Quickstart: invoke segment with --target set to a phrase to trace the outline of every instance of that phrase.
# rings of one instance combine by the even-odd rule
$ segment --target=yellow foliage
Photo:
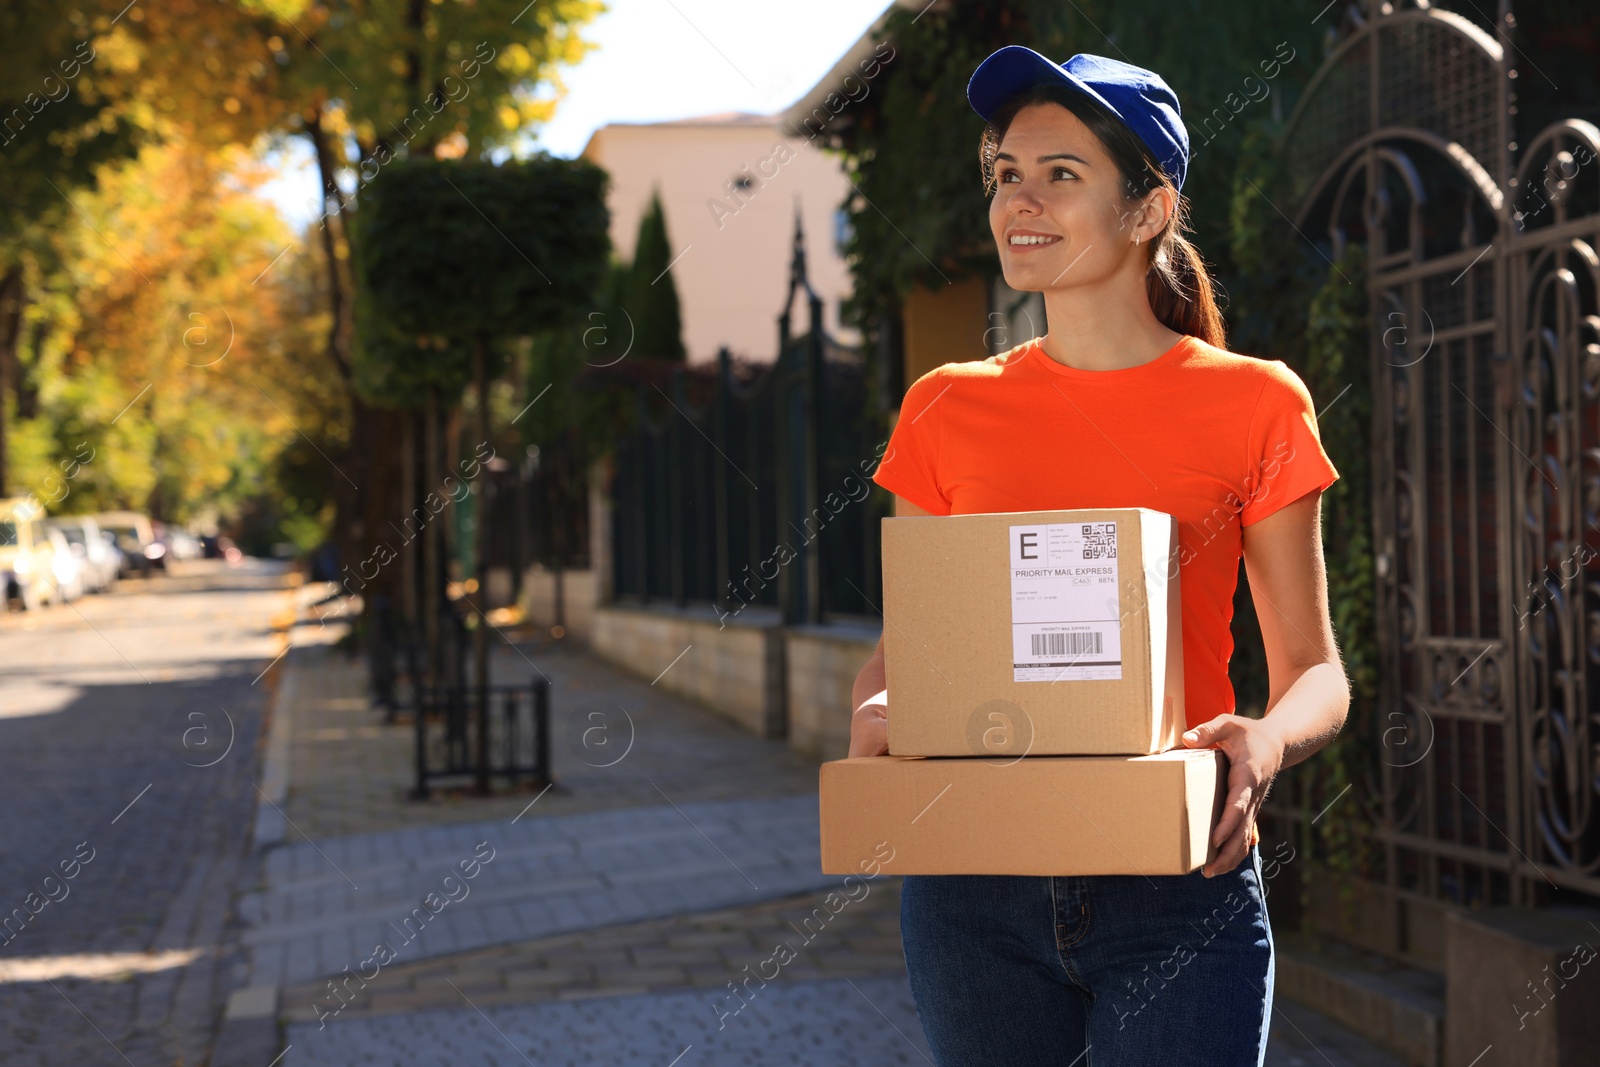
[[[19,485],[40,479],[77,434],[97,451],[68,507],[149,506],[153,492],[168,516],[181,519],[206,506],[236,504],[277,453],[296,438],[295,412],[308,422],[306,392],[328,376],[318,336],[326,319],[296,312],[294,280],[305,268],[298,242],[257,190],[269,174],[239,147],[208,153],[192,145],[168,143],[146,147],[135,159],[103,171],[97,190],[72,194],[73,213],[53,239],[55,270],[31,264],[40,298],[27,312],[44,339],[33,374],[40,385],[41,417],[18,429],[27,445],[12,468]]]

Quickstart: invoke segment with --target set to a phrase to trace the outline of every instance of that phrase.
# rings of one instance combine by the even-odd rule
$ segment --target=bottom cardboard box
[[[829,761],[820,768],[821,871],[828,874],[858,874],[871,863],[887,874],[1164,875],[1191,873],[1215,856],[1209,840],[1226,794],[1227,758],[1219,749],[1178,749],[1146,756],[1031,756],[1009,759],[877,755]]]

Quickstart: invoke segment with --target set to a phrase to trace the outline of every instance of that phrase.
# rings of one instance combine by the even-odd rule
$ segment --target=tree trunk
[[[446,684],[446,675],[442,668],[445,663],[441,640],[440,621],[442,606],[442,521],[447,509],[442,506],[438,515],[434,513],[430,511],[424,533],[424,604],[423,608],[427,647],[427,684],[435,694]],[[430,386],[425,414],[424,439],[424,465],[428,496],[436,492],[440,483],[439,460],[440,449],[438,388]]]
[[[408,635],[418,619],[418,576],[416,539],[420,531],[412,529],[417,506],[417,462],[419,413],[415,411],[402,412],[403,425],[401,501],[402,517],[399,527],[402,540],[400,549],[403,587],[401,606]]]
[[[443,439],[441,446],[443,469],[438,489],[445,493],[446,505],[441,515],[442,589],[447,590],[450,582],[463,583],[467,577],[461,566],[459,540],[459,509],[454,495],[459,491],[458,466],[461,426],[461,408],[459,398],[441,411]],[[450,616],[452,627],[447,644],[450,684],[466,690],[466,659],[459,640],[460,612],[446,597],[446,609]],[[447,478],[458,489],[445,490],[444,483]]]
[[[319,227],[326,261],[331,321],[325,349],[348,387],[351,377],[348,348],[350,307],[343,270],[338,253],[338,239],[343,235],[348,248],[348,233],[344,227],[345,201],[336,180],[338,166],[322,124],[321,111],[319,107],[314,109],[306,120],[306,130],[314,151],[323,195],[324,212]],[[327,211],[327,202],[331,197],[337,209],[332,212]],[[335,233],[334,226],[340,226],[340,234]]]
[[[485,794],[489,793],[489,721],[490,711],[489,624],[486,613],[480,608],[474,634],[474,651],[479,724],[478,745],[478,791]],[[479,605],[487,605],[488,506],[490,471],[484,466],[475,481],[476,499],[474,512],[475,554],[474,565]],[[481,334],[476,339],[474,358],[477,434],[479,442],[487,442],[490,436],[489,397],[487,373],[487,338]]]
[[[21,264],[12,264],[0,278],[0,498],[7,496],[8,447],[7,434],[7,415],[5,401],[7,390],[15,379],[17,363],[16,351],[20,335],[24,289]],[[18,391],[18,406],[22,405]]]

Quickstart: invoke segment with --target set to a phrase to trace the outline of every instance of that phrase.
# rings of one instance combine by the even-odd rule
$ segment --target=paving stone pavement
[[[240,898],[237,911],[249,926],[241,940],[252,951],[251,984],[279,985],[338,974],[370,957],[378,941],[388,942],[402,959],[425,958],[570,930],[759,901],[839,883],[840,878],[821,874],[815,793],[787,797],[677,803],[676,797],[651,807],[393,831],[284,846],[267,853],[265,867],[266,889]],[[484,859],[468,882],[458,867]],[[437,905],[423,906],[431,893]]]
[[[698,1067],[705,1064],[828,1067],[932,1063],[904,976],[825,981],[777,982],[757,989],[740,1014],[719,1021],[700,991],[473,1009],[469,995],[462,1009],[418,1012],[401,1016],[340,1020],[319,1031],[316,1023],[289,1025],[284,1067],[435,1064],[440,1063],[514,1067],[573,1067],[596,1064],[654,1064],[663,1067]]]
[[[766,986],[753,986],[746,1005],[736,1014],[719,1014],[700,990],[496,1006],[480,1002],[480,995],[463,986],[457,996],[463,1007],[331,1020],[323,1028],[313,1022],[288,1025],[284,1067],[411,1067],[415,1065],[458,1064],[516,1067],[534,1062],[542,1067],[637,1064],[665,1067],[846,1067],[933,1063],[904,975],[825,980],[778,979]],[[1275,1011],[1264,1067],[1403,1067],[1401,1062],[1303,1006],[1288,1004]]]
[[[821,890],[768,902],[591,929],[418,962],[398,961],[380,970],[370,982],[347,975],[334,993],[322,981],[297,984],[283,991],[280,1012],[290,1022],[316,1022],[335,1014],[337,1021],[460,1006],[463,992],[479,1007],[535,1003],[592,996],[705,989],[710,997],[770,957],[779,943],[790,945],[797,955],[781,969],[786,981],[903,974],[905,966],[899,928],[900,877],[885,877],[851,885],[830,909]]]
[[[782,739],[759,739],[724,717],[621,670],[570,643],[541,640],[496,648],[491,670],[496,681],[525,682],[542,673],[552,682],[551,744],[554,785],[527,818],[662,804],[661,789],[675,801],[790,796],[817,789],[818,762],[792,752]],[[289,840],[322,840],[383,830],[515,817],[533,796],[514,793],[484,799],[442,789],[427,803],[407,799],[415,781],[412,725],[407,720],[388,725],[368,701],[364,665],[328,648],[296,650],[297,685],[290,747]]]

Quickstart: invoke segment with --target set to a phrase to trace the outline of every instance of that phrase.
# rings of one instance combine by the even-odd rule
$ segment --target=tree
[[[372,182],[398,160],[479,157],[493,148],[510,149],[530,124],[549,117],[557,97],[537,91],[541,84],[559,86],[554,69],[579,59],[588,47],[577,31],[602,9],[598,0],[452,0],[232,0],[236,7],[265,19],[270,31],[266,43],[281,74],[288,131],[306,137],[314,153],[322,192],[314,236],[322,246],[329,312],[324,350],[349,390],[350,444],[345,458],[355,484],[341,483],[335,527],[340,554],[352,561],[361,557],[363,543],[388,527],[396,513],[410,511],[418,443],[430,430],[418,427],[416,412],[373,407],[366,398],[409,386],[372,377],[404,366],[404,360],[368,360],[359,371],[353,348],[358,331],[369,354],[390,327],[372,321],[370,304],[350,269],[358,253],[347,220],[358,212]],[[453,410],[460,390],[440,381],[439,402]],[[408,582],[406,608],[414,616],[413,583]],[[432,354],[449,363],[449,352],[433,347]],[[413,573],[416,563],[408,551],[405,568]]]
[[[334,314],[328,341],[329,356],[348,378],[355,301],[345,265],[349,259],[349,235],[342,223],[372,180],[395,159],[432,158],[440,151],[455,158],[510,144],[530,124],[550,117],[555,99],[535,93],[539,83],[554,83],[554,67],[579,60],[588,47],[576,32],[602,9],[597,0],[547,0],[530,8],[523,0],[379,0],[375,3],[350,0],[234,0],[243,9],[267,16],[274,30],[266,42],[282,72],[285,104],[291,109],[285,128],[306,136],[315,154],[322,194],[318,232],[327,259],[329,300]]]
[[[378,317],[404,338],[439,338],[446,345],[468,343],[480,336],[495,338],[529,334],[575,318],[592,302],[604,276],[609,246],[603,172],[591,163],[539,156],[498,166],[484,162],[417,160],[392,165],[366,192],[357,230],[357,276]],[[459,379],[459,367],[416,348],[420,354],[385,370],[400,391],[368,397],[372,401],[413,407],[422,397],[413,384],[446,386]]]
[[[684,362],[687,358],[682,336],[679,300],[670,267],[674,257],[668,236],[663,207],[656,189],[640,223],[625,295],[622,302],[633,322],[636,351],[648,356]]]
[[[131,5],[122,0],[14,0],[0,8],[0,40],[6,43],[6,63],[0,67],[0,185],[7,193],[0,201],[0,401],[10,380],[20,408],[25,408],[33,370],[20,362],[19,342],[27,308],[37,299],[23,260],[46,261],[51,235],[80,226],[84,214],[79,198],[109,166],[148,145],[182,143],[205,153],[248,142],[282,118],[275,65],[264,43],[260,12],[205,0],[168,0],[158,5]],[[6,475],[5,404],[0,402],[0,488]]]
[[[13,416],[6,392],[11,392],[18,408],[26,408],[26,368],[19,366],[18,348],[29,298],[23,261],[26,243],[37,243],[57,220],[70,213],[69,193],[89,183],[100,164],[125,155],[134,148],[126,127],[101,120],[107,102],[95,78],[85,75],[86,67],[99,57],[91,22],[105,23],[113,14],[101,3],[63,5],[45,0],[17,0],[0,7],[0,39],[7,43],[5,62],[0,65],[0,188],[6,191],[0,198],[0,498],[8,494],[8,471],[12,465],[9,424]]]
[[[257,492],[264,473],[303,426],[316,426],[301,399],[318,377],[301,369],[310,321],[289,312],[282,282],[296,261],[287,227],[255,190],[269,175],[235,155],[206,152],[192,144],[149,144],[134,159],[101,170],[97,189],[74,194],[77,212],[20,260],[29,289],[35,294],[23,317],[25,397],[16,429],[14,467],[19,489],[37,493],[57,512],[133,506],[179,522],[230,516]],[[58,473],[61,458],[88,455],[63,486]]]
[[[459,388],[462,349],[471,352],[478,439],[472,464],[493,456],[489,406],[490,360],[494,343],[563,325],[592,302],[605,274],[609,248],[604,172],[588,162],[540,157],[502,164],[417,160],[392,165],[369,186],[356,227],[357,278],[369,305],[363,320],[378,337],[362,346],[365,380],[383,383],[384,392],[370,399],[413,405],[426,393],[431,438],[442,388]],[[488,620],[480,619],[474,631],[479,714],[478,788],[488,789]],[[426,596],[432,667],[437,681],[440,659],[435,602],[440,584],[438,523],[427,523]],[[477,483],[475,560],[479,589],[483,589],[486,544],[482,482]],[[438,449],[431,439],[427,448],[428,486],[438,486]]]

